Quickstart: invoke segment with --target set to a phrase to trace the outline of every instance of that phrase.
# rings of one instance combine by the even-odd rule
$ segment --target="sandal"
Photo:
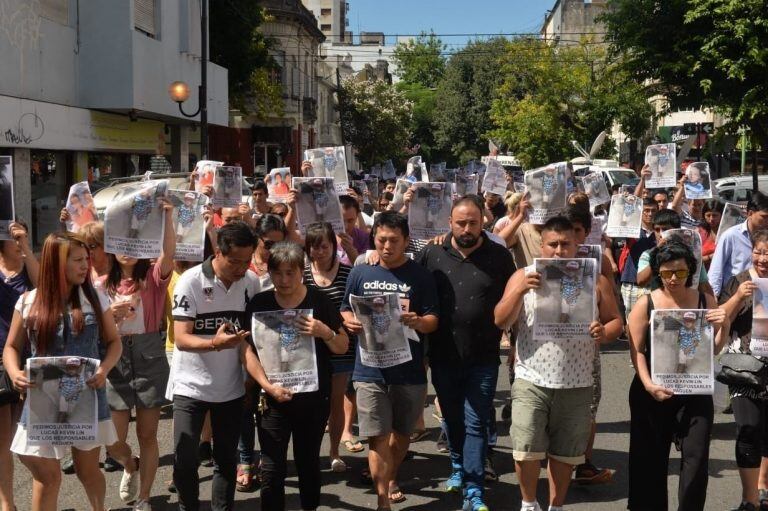
[[[412,443],[417,442],[423,439],[429,435],[429,432],[425,429],[418,429],[413,432],[410,436],[410,442]]]
[[[391,503],[400,503],[406,500],[406,498],[396,483],[390,483],[388,494],[388,497]]]
[[[345,440],[342,442],[349,453],[355,453],[363,451],[364,447],[361,442],[353,437],[353,438]]]
[[[250,492],[254,490],[253,478],[251,473],[252,465],[248,464],[239,464],[237,467],[237,474],[236,491],[241,492]],[[247,482],[243,482],[241,478],[242,478]]]

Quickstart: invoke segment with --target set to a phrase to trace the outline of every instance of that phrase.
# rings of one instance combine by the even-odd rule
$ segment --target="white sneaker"
[[[347,466],[345,462],[339,458],[337,458],[332,460],[331,465],[331,470],[334,472],[339,473],[344,472],[347,470]]]
[[[138,471],[139,457],[135,458],[136,466],[136,470],[130,474],[124,469],[119,488],[119,495],[122,501],[126,503],[130,503],[135,501],[139,490],[139,469]]]
[[[534,505],[524,505],[521,507],[521,511],[542,511],[540,506],[537,501]]]
[[[146,500],[142,500],[140,499],[135,503],[133,507],[133,511],[152,511],[152,509],[148,501]]]

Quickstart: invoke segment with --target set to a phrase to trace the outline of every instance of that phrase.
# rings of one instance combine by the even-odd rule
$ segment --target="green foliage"
[[[417,38],[404,43],[398,43],[393,53],[392,59],[397,67],[396,74],[405,82],[411,84],[419,84],[427,88],[435,88],[445,72],[446,58],[442,55],[446,47],[438,37],[432,32],[428,35],[423,32]]]
[[[391,158],[395,159],[404,154],[411,135],[410,129],[413,112],[412,103],[392,85],[382,81],[357,81],[350,79],[343,81],[339,92],[341,126],[346,141],[354,146],[363,169]]]

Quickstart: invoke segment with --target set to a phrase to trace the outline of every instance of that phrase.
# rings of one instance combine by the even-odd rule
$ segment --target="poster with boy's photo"
[[[603,232],[605,224],[607,220],[605,215],[592,215],[591,228],[589,233],[585,239],[584,244],[591,245],[602,245],[603,241]]]
[[[577,178],[577,188],[589,197],[590,208],[593,209],[598,206],[610,202],[611,196],[601,173],[591,172],[582,177]]]
[[[611,199],[611,203],[606,228],[606,235],[610,237],[621,238],[639,238],[640,236],[642,217],[642,200],[636,196],[631,194],[614,194]]]
[[[582,244],[577,246],[576,258],[590,258],[595,260],[598,271],[600,270],[602,262],[602,253],[603,249],[601,244]]]
[[[12,157],[8,156],[0,156],[0,240],[7,240],[11,239],[9,228],[11,224],[15,221],[14,196],[13,171]]]
[[[270,201],[283,203],[287,201],[292,187],[292,175],[289,167],[273,168],[268,175],[264,179],[268,189],[268,195]]]
[[[334,182],[338,193],[345,193],[349,186],[346,157],[346,150],[344,146],[339,146],[335,147],[330,147],[307,149],[305,152],[305,160],[312,162],[312,177],[330,177],[334,178]]]
[[[695,229],[680,228],[678,229],[670,229],[663,231],[661,235],[664,240],[669,241],[674,241],[689,247],[697,261],[696,270],[692,278],[692,282],[691,287],[696,288],[699,284],[702,266],[702,243],[700,233]]]
[[[88,380],[93,376],[99,365],[99,360],[90,358],[73,356],[61,356],[57,357],[39,357],[29,358],[26,363],[27,377],[33,385],[27,390],[28,410],[27,430],[29,443],[35,445],[51,445],[68,446],[86,443],[95,443],[97,436],[97,391],[87,385]]]
[[[756,286],[753,292],[753,314],[750,345],[750,353],[755,356],[768,357],[768,278],[761,278],[753,277],[752,281]]]
[[[415,239],[430,239],[444,233],[448,228],[449,224],[450,212],[452,205],[452,187],[447,183],[431,183],[417,182],[412,185],[414,189],[414,195],[408,210],[408,217],[410,236]]]
[[[396,181],[395,189],[391,203],[391,209],[395,211],[399,211],[404,205],[404,196],[406,192],[411,188],[412,182],[408,180],[403,178]]]
[[[525,184],[531,206],[529,213],[528,221],[532,224],[542,225],[550,218],[564,214],[567,203],[567,191],[566,182],[569,177],[569,173],[566,161],[531,170],[525,173]]]
[[[159,257],[161,250],[165,224],[163,214],[162,199],[166,197],[168,189],[168,180],[151,180],[137,183],[133,186],[124,188],[106,208],[104,224],[105,252],[124,255],[141,259]]]
[[[447,163],[445,162],[434,164],[430,164],[429,170],[430,180],[436,182],[445,182],[446,180],[445,171],[447,167]]]
[[[426,165],[422,160],[422,156],[413,156],[408,161],[406,167],[405,179],[411,182],[429,182],[430,180]]]
[[[379,178],[375,176],[366,175],[363,180],[366,187],[368,191],[368,196],[364,199],[370,204],[374,204],[378,202],[379,194]]]
[[[370,169],[369,175],[372,176],[379,178],[382,176],[382,166],[380,165],[372,165]]]
[[[676,157],[676,144],[671,143],[665,144],[655,144],[647,146],[645,153],[645,164],[649,166],[651,174],[645,181],[645,189],[670,188],[675,187],[677,166]]]
[[[494,159],[489,159],[486,164],[486,170],[482,180],[481,188],[481,192],[493,193],[503,198],[509,187],[509,180],[506,172],[499,162]]]
[[[331,224],[335,232],[343,232],[344,226],[341,209],[333,178],[327,177],[313,177],[303,178],[295,177],[293,181],[297,194],[296,208],[299,228],[302,234],[305,235],[307,226],[314,223],[327,222]]]
[[[412,359],[412,355],[403,325],[400,320],[401,314],[401,307],[397,293],[388,293],[383,295],[362,296],[350,295],[350,303],[357,319],[363,326],[362,332],[358,337],[358,343],[362,364],[369,367],[384,368],[390,367],[407,362]]]
[[[693,394],[712,395],[714,391],[714,368],[713,357],[714,329],[705,317],[708,310],[658,309],[651,311],[650,326],[651,376],[654,383],[672,391],[677,395],[689,395]]]
[[[312,309],[284,309],[282,310],[252,313],[252,334],[251,338],[262,366],[269,381],[294,393],[313,392],[319,390],[315,343],[315,338],[301,333],[296,321],[301,316],[311,318],[313,313]]]
[[[84,181],[75,184],[70,187],[65,208],[66,208],[69,214],[69,220],[66,222],[67,230],[71,232],[78,232],[82,226],[90,222],[97,221],[98,218],[88,182]]]
[[[225,163],[223,162],[208,160],[201,160],[196,163],[194,171],[195,183],[195,191],[202,193],[204,192],[206,187],[213,187],[214,183],[215,169]]]
[[[215,168],[212,203],[215,208],[232,207],[237,207],[243,202],[242,197],[242,168],[233,166],[220,166]]]
[[[732,227],[742,223],[747,219],[746,209],[737,204],[733,203],[726,203],[722,214],[716,237],[716,243],[718,242],[722,234]]]
[[[533,290],[534,296],[533,335],[537,338],[552,341],[584,342],[595,343],[589,333],[589,327],[596,317],[596,286],[599,273],[594,259],[557,259],[535,258],[533,267],[541,276],[539,288]]]
[[[381,176],[383,180],[391,180],[396,179],[397,175],[396,170],[392,161],[393,160],[387,160],[382,167],[382,174]]]
[[[465,175],[457,173],[455,177],[455,193],[457,197],[462,197],[469,194],[478,194],[479,176],[478,174]]]
[[[686,199],[711,199],[713,196],[712,189],[712,185],[710,177],[710,170],[708,162],[694,162],[689,164],[685,171],[686,180],[684,184],[685,195]]]
[[[208,203],[208,197],[201,193],[185,190],[168,190],[168,199],[174,207],[173,218],[176,236],[176,242],[175,259],[182,261],[202,262],[204,258],[205,226],[204,216],[205,208]]]

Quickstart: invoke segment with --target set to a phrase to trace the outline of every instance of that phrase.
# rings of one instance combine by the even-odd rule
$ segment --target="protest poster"
[[[686,199],[711,199],[713,195],[712,190],[712,185],[710,177],[710,170],[708,162],[694,162],[689,164],[685,171],[686,179],[684,186],[685,195]]]
[[[168,199],[174,207],[173,217],[176,236],[176,242],[175,259],[183,261],[202,262],[204,258],[205,224],[203,216],[208,200],[206,195],[196,192],[185,190],[168,190]]]
[[[393,160],[387,160],[382,167],[382,174],[381,176],[383,180],[392,180],[396,179],[397,175],[396,170],[392,161]]]
[[[753,314],[750,344],[750,353],[755,356],[768,357],[768,278],[761,278],[753,277],[752,281],[756,286],[753,292]]]
[[[292,175],[289,167],[273,168],[265,178],[265,183],[267,186],[269,198],[270,201],[283,203],[287,201],[292,185]]]
[[[469,194],[477,194],[478,190],[479,178],[478,174],[465,175],[463,174],[457,173],[455,177],[455,193],[457,197],[462,197]]]
[[[610,237],[625,238],[640,238],[642,215],[642,201],[637,196],[629,194],[616,194],[612,196],[606,229],[606,235]]]
[[[512,183],[514,192],[523,194],[527,193],[527,188],[525,184],[523,183],[518,182],[514,182]]]
[[[651,328],[650,341],[652,382],[664,387],[679,395],[701,394],[712,395],[714,391],[714,364],[713,357],[714,329],[705,317],[707,310],[657,309],[652,311],[650,320]]]
[[[611,196],[601,173],[593,172],[585,175],[585,176],[577,178],[578,189],[587,195],[589,199],[590,207],[593,209],[598,206],[607,203],[611,201]]]
[[[526,172],[524,179],[531,206],[528,221],[532,224],[544,224],[550,218],[564,214],[567,200],[566,183],[569,173],[566,162],[560,162]]]
[[[702,265],[702,244],[701,237],[697,229],[692,229],[680,228],[678,229],[670,229],[662,232],[662,239],[669,241],[675,241],[690,248],[697,262],[696,269],[692,278],[692,282],[691,287],[696,288],[699,283]]]
[[[29,443],[35,445],[53,445],[66,446],[96,442],[98,429],[97,392],[85,383],[95,374],[100,362],[96,359],[73,356],[60,356],[58,357],[36,357],[28,359],[26,365],[27,377],[33,385],[27,390],[28,410],[27,432]]]
[[[429,182],[430,180],[426,165],[422,160],[422,156],[413,156],[408,161],[406,167],[405,179],[411,182]]]
[[[603,215],[592,215],[591,226],[589,233],[585,239],[584,243],[590,245],[601,245],[603,242],[603,231],[606,221],[606,217]]]
[[[726,203],[722,214],[717,233],[716,239],[716,243],[719,242],[721,235],[734,226],[743,223],[747,218],[745,209],[734,203]]]
[[[413,184],[414,192],[413,198],[408,210],[408,217],[410,236],[415,239],[430,239],[446,232],[449,225],[450,212],[452,205],[452,187],[447,183],[428,183],[418,182]]]
[[[371,175],[366,175],[363,180],[366,187],[368,193],[365,199],[367,203],[374,204],[378,201],[379,195],[379,178]]]
[[[303,178],[295,177],[293,181],[297,194],[296,208],[299,228],[303,236],[306,232],[306,227],[312,223],[327,222],[331,224],[335,232],[343,232],[344,226],[341,209],[333,178],[327,177],[311,177]]]
[[[0,156],[0,240],[7,240],[11,239],[9,228],[11,224],[15,221],[14,196],[13,173],[12,157],[8,156]]]
[[[162,198],[166,197],[168,188],[168,180],[153,180],[137,183],[133,186],[124,188],[106,208],[104,221],[105,237],[105,252],[124,255],[141,259],[160,257],[165,224],[163,214]]]
[[[620,187],[617,193],[633,195],[636,189],[636,185],[628,185],[624,184],[626,185],[620,185]]]
[[[600,271],[602,262],[602,255],[603,249],[602,245],[598,244],[582,244],[577,246],[576,258],[589,259],[594,259],[596,263],[596,267],[598,272]]]
[[[541,275],[540,287],[534,290],[534,328],[533,335],[537,338],[554,341],[567,341],[571,342],[584,341],[593,342],[589,332],[589,326],[596,316],[596,286],[599,273],[594,259],[553,259],[535,258],[534,263],[534,270]]]
[[[382,166],[380,165],[372,165],[370,169],[369,174],[370,176],[374,176],[378,178],[382,178]]]
[[[294,393],[313,392],[319,390],[319,381],[317,368],[315,339],[300,332],[296,322],[299,316],[312,317],[313,309],[284,309],[280,310],[252,313],[252,340],[262,366],[269,381]]]
[[[446,180],[445,171],[447,167],[447,163],[445,162],[434,164],[430,164],[429,170],[430,180],[438,182],[445,182]]]
[[[665,144],[655,144],[647,146],[645,153],[645,164],[648,165],[651,175],[645,179],[645,187],[648,189],[665,188],[673,188],[676,184],[676,172],[677,168],[676,155],[676,144],[671,143]]]
[[[344,146],[331,147],[307,149],[305,152],[305,160],[312,162],[312,177],[330,177],[334,178],[334,183],[338,193],[345,193],[349,186],[348,179],[346,156],[346,151]]]
[[[406,192],[411,188],[412,182],[406,179],[399,179],[396,181],[395,190],[393,195],[393,199],[391,203],[392,209],[395,211],[399,211],[404,205],[404,196]]]
[[[507,173],[498,161],[494,159],[489,159],[486,164],[486,170],[482,180],[481,191],[482,192],[492,193],[500,196],[503,198],[508,189],[508,182]]]
[[[215,208],[226,207],[237,207],[243,202],[242,197],[242,168],[233,166],[219,166],[215,168],[212,203]]]
[[[201,160],[196,163],[194,172],[195,182],[195,191],[202,193],[204,192],[206,187],[212,187],[214,183],[215,168],[222,165],[225,163],[223,162],[208,160]]]
[[[400,320],[401,314],[401,306],[397,292],[379,295],[363,296],[350,295],[350,302],[356,317],[364,328],[358,338],[359,351],[362,364],[369,367],[384,368],[390,367],[410,361],[412,356],[404,328]]]
[[[67,200],[65,207],[69,215],[69,219],[66,223],[67,230],[71,232],[78,232],[83,225],[90,222],[97,221],[98,218],[88,182],[86,181],[76,183],[70,187]]]

